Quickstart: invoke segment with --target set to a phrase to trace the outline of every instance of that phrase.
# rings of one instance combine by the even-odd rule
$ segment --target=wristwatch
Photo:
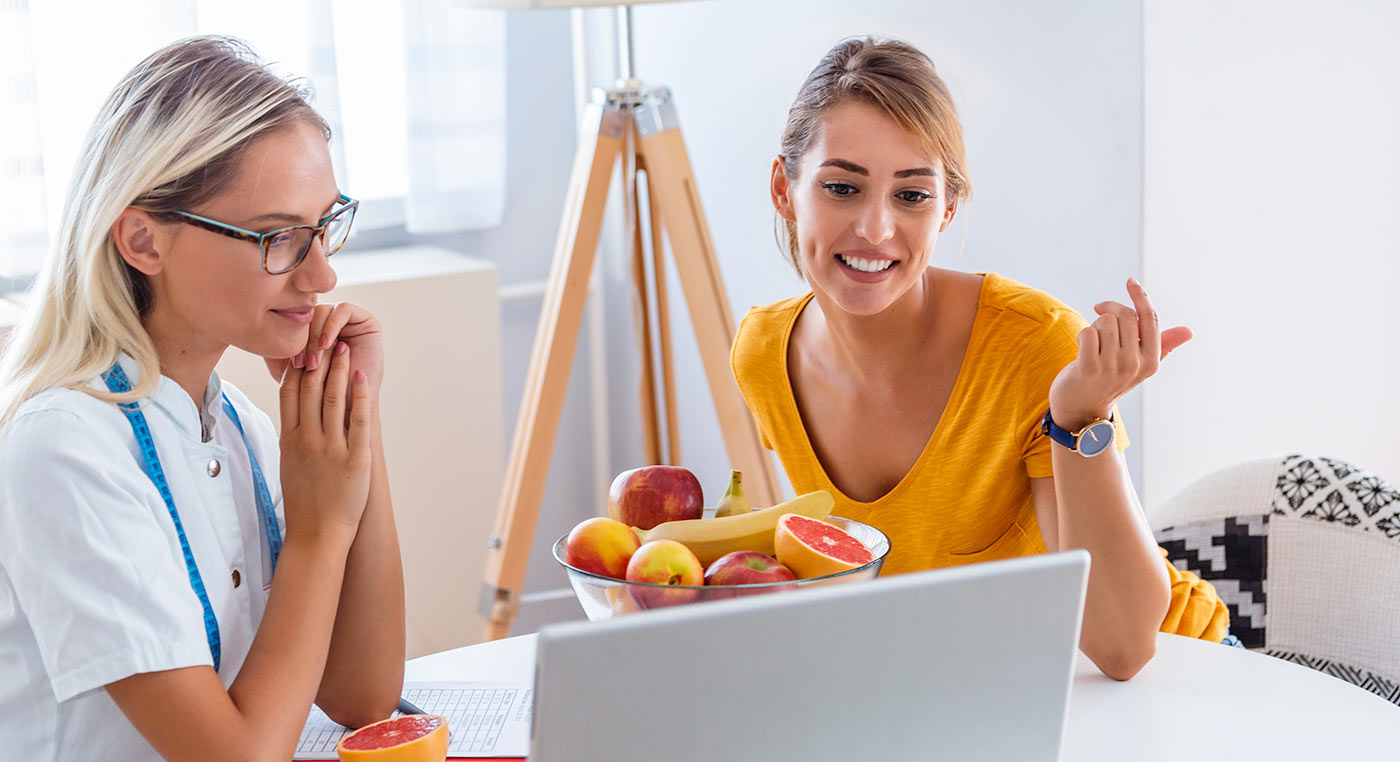
[[[1114,441],[1116,429],[1113,413],[1108,419],[1096,419],[1075,434],[1056,425],[1051,416],[1051,412],[1048,408],[1042,422],[1042,433],[1048,435],[1052,440],[1085,457],[1094,457],[1110,450]]]

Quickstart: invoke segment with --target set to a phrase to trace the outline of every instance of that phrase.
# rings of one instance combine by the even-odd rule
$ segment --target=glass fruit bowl
[[[773,593],[805,587],[855,582],[872,579],[878,575],[891,547],[887,536],[878,529],[858,521],[832,516],[824,520],[843,530],[866,546],[872,552],[873,560],[857,568],[824,576],[780,582],[739,585],[673,586],[626,581],[598,575],[574,567],[565,562],[564,557],[567,535],[560,537],[553,546],[553,557],[565,569],[574,592],[589,620],[596,621],[644,610],[752,595]]]

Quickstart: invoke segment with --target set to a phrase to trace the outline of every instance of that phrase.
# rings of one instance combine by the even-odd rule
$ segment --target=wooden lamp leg
[[[534,344],[495,527],[488,547],[480,612],[488,619],[485,637],[490,640],[506,637],[518,611],[520,596],[585,305],[613,168],[622,150],[625,115],[610,104],[594,102],[586,112]]]
[[[667,464],[682,465],[678,409],[675,392],[675,375],[672,348],[670,340],[669,302],[664,260],[663,223],[657,204],[656,195],[649,170],[646,175],[648,198],[654,283],[656,297],[659,349],[667,439]]]
[[[631,249],[633,292],[634,331],[639,351],[639,394],[645,459],[648,464],[665,463],[661,449],[652,329],[649,279],[646,270],[646,254],[643,237],[637,180],[636,131],[629,127],[626,146],[623,156],[623,191],[628,245]]]
[[[697,191],[692,168],[668,90],[663,97],[651,98],[638,109],[637,122],[641,136],[638,145],[639,159],[646,167],[648,184],[671,245],[715,407],[733,468],[743,470],[745,491],[755,506],[775,505],[780,499],[775,470],[759,437],[756,424],[732,376],[729,358],[736,327]]]
[[[755,423],[731,374],[729,357],[735,325],[668,90],[656,88],[643,93],[638,102],[595,101],[586,112],[528,372],[495,527],[488,549],[481,603],[488,640],[505,637],[518,612],[520,596],[585,305],[613,167],[623,155],[628,132],[636,130],[635,155],[629,150],[624,175],[634,180],[637,165],[646,168],[662,368],[670,461],[679,463],[679,438],[661,230],[668,235],[731,464],[745,472],[745,489],[755,506],[774,505],[780,499],[775,470],[760,440]],[[633,276],[639,287],[644,393],[650,391],[650,406],[643,408],[650,461],[661,463],[645,262],[635,183],[624,189],[630,203],[628,239],[633,249]]]

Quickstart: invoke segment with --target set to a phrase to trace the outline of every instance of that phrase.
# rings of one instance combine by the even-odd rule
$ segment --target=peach
[[[641,545],[640,539],[630,526],[608,518],[596,517],[581,522],[573,528],[566,539],[565,550],[565,562],[578,569],[602,576],[618,579],[626,578],[629,562]]]
[[[698,587],[704,585],[704,568],[694,553],[681,543],[673,540],[655,540],[644,544],[634,553],[627,566],[626,581],[664,587],[632,586],[628,589],[639,608],[647,609],[691,603],[698,599],[699,590],[683,589],[668,590],[668,586],[681,586]]]

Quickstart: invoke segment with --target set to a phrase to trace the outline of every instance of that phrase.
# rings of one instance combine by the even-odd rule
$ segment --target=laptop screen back
[[[1087,552],[1069,552],[883,578],[872,582],[826,587],[673,608],[601,622],[572,622],[540,630],[531,759],[639,762],[658,760],[1058,760],[1060,751],[1089,566]]]

